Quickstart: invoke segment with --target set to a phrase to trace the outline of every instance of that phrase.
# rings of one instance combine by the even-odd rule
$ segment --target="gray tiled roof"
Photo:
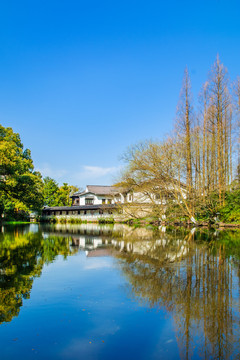
[[[71,197],[79,196],[85,194],[89,192],[93,193],[97,195],[113,195],[118,193],[120,189],[116,188],[118,187],[111,186],[93,185],[87,185],[85,191],[79,192],[74,193]]]
[[[88,191],[94,193],[98,195],[112,195],[118,192],[118,190],[117,188],[113,186],[109,186],[93,185],[87,185],[87,187]]]
[[[113,209],[117,207],[115,204],[103,204],[105,205],[100,204],[98,205],[88,205],[76,206],[78,205],[72,206],[61,206],[49,207],[45,207],[41,210],[44,212],[49,211],[68,211],[85,210],[89,210],[108,209]]]

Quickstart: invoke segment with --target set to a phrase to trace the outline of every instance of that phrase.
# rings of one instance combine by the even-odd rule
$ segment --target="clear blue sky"
[[[1,0],[0,5],[0,123],[4,126],[9,126],[20,133],[24,146],[31,149],[35,167],[58,181],[83,186],[87,184],[110,184],[120,165],[119,157],[129,145],[147,138],[161,138],[172,129],[185,66],[188,65],[196,105],[198,93],[218,53],[221,60],[228,69],[231,80],[240,74],[240,25],[239,21],[240,7],[239,1],[208,0],[194,1],[140,1],[127,1],[35,0],[23,1]]]

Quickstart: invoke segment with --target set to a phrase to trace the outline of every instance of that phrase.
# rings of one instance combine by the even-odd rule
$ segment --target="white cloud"
[[[45,163],[35,168],[42,174],[43,178],[44,177],[48,176],[56,180],[60,183],[66,182],[70,184],[75,184],[85,186],[85,182],[90,182],[90,183],[95,181],[100,183],[104,181],[108,183],[113,181],[114,177],[120,172],[121,166],[105,167],[100,166],[84,165],[80,167],[80,171],[75,170],[71,171],[62,169],[57,169],[53,166],[48,163]]]
[[[119,167],[107,167],[93,166],[85,165],[84,167],[83,165],[83,170],[80,174],[81,177],[84,178],[98,178],[102,177],[106,175],[112,174],[112,175],[116,173],[119,169]]]
[[[111,268],[112,266],[112,262],[110,261],[106,261],[105,259],[101,258],[102,259],[98,259],[94,258],[96,259],[87,259],[87,262],[85,267],[83,268],[86,270],[94,270],[104,268]],[[92,260],[94,261],[91,261]]]
[[[67,171],[62,169],[55,169],[51,167],[52,166],[47,163],[45,163],[41,166],[36,168],[36,171],[38,171],[43,175],[41,176],[46,177],[48,176],[57,180],[61,179],[63,176],[67,174]]]

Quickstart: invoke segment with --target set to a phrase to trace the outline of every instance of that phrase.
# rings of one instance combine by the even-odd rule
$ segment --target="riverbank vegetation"
[[[172,133],[161,141],[145,141],[130,147],[123,156],[126,166],[117,185],[131,190],[135,193],[143,193],[151,205],[140,204],[136,201],[126,208],[130,216],[137,218],[143,214],[155,218],[171,220],[198,222],[202,221],[215,222],[213,221],[240,222],[240,156],[239,147],[240,137],[239,133],[240,97],[240,78],[230,84],[227,70],[217,57],[207,80],[203,85],[200,93],[197,106],[194,108],[189,74],[187,69],[185,70],[182,89],[180,95],[176,119]]]

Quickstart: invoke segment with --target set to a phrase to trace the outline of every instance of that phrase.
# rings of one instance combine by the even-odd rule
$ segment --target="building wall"
[[[101,205],[103,204],[103,200],[105,200],[105,204],[114,203],[113,198],[110,196],[102,196],[89,193],[90,194],[84,194],[79,196],[79,205],[82,206],[87,205],[86,200],[87,199],[93,199],[93,205]]]
[[[134,192],[133,197],[133,202],[138,203],[145,204],[143,203],[150,204],[152,203],[157,204],[161,204],[161,200],[156,198],[156,196],[155,194],[151,194],[147,195],[139,192]]]
[[[45,216],[69,217],[76,216],[80,217],[84,217],[84,218],[89,216],[92,217],[92,216],[100,218],[101,217],[109,217],[113,215],[114,211],[109,209],[110,210],[103,210],[99,209],[101,210],[75,210],[77,211],[71,210],[65,211],[53,210],[49,210],[47,215]]]

